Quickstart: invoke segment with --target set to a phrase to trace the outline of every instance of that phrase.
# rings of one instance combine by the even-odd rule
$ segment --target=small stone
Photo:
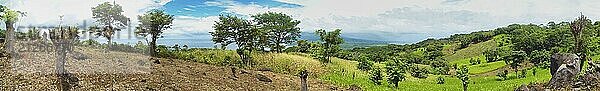
[[[268,82],[272,82],[272,80],[266,76],[262,74],[257,74],[256,77],[259,81]]]

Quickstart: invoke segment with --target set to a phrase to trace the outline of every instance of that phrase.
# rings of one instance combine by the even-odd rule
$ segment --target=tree
[[[441,76],[440,75],[437,79],[437,84],[444,84],[445,83],[445,79]]]
[[[226,15],[220,15],[219,17],[219,21],[215,21],[215,23],[213,27],[215,31],[209,33],[213,36],[212,41],[216,43],[217,44],[221,44],[223,48],[229,44],[234,43],[236,44],[238,48],[236,50],[237,54],[240,55],[240,59],[245,63],[242,64],[245,64],[249,66],[252,59],[251,56],[252,51],[256,49],[254,46],[257,40],[257,39],[256,35],[259,33],[258,29],[253,26],[250,21],[246,20],[243,19],[236,16]]]
[[[508,71],[506,70],[502,71],[499,71],[496,76],[498,76],[498,79],[502,81],[507,79],[507,77]]]
[[[317,56],[318,59],[324,63],[328,63],[332,61],[330,59],[333,55],[334,57],[336,53],[341,50],[340,46],[339,45],[343,43],[344,43],[344,41],[341,37],[340,35],[341,31],[340,29],[337,29],[333,31],[328,32],[324,31],[326,30],[320,29],[316,31],[316,34],[319,35],[322,43],[321,46],[321,51],[317,51],[321,53],[317,53],[317,54],[321,54],[321,56]],[[322,58],[319,58],[320,57]]]
[[[282,52],[285,47],[287,44],[295,42],[300,35],[301,32],[299,27],[296,26],[301,22],[297,20],[295,20],[288,15],[281,13],[268,12],[268,13],[257,14],[257,15],[252,16],[257,24],[257,27],[263,31],[264,31],[268,34],[266,34],[270,49],[275,51],[276,52]]]
[[[399,82],[404,80],[405,79],[405,75],[404,75],[406,68],[407,70],[407,65],[400,60],[397,59],[390,61],[386,63],[386,68],[385,66],[388,76],[387,80],[390,85],[397,87]]]
[[[26,35],[28,36],[26,37],[32,40],[35,40],[40,39],[39,32],[40,30],[38,28],[34,27],[32,28],[31,28],[28,30]]]
[[[587,59],[586,50],[587,49],[583,47],[585,46],[584,39],[585,37],[581,36],[584,31],[588,23],[589,25],[591,21],[589,20],[582,14],[578,19],[572,22],[571,23],[571,32],[573,37],[575,41],[575,46],[573,49],[573,53],[574,53],[581,57],[580,65],[583,65]],[[587,62],[590,63],[592,62]],[[581,71],[581,68],[580,69]]]
[[[381,80],[383,80],[383,73],[382,75],[381,70],[378,66],[377,68],[373,69],[370,74],[371,74],[371,77],[369,79],[377,85],[381,85]]]
[[[531,59],[531,61],[535,66],[539,67],[543,67],[548,66],[548,64],[551,58],[551,55],[549,51],[543,50],[535,50],[529,55]]]
[[[357,61],[359,62],[358,66],[357,67],[358,69],[363,71],[367,71],[371,70],[371,68],[373,64],[373,63],[368,60],[369,58],[365,56],[360,56]]]
[[[101,36],[107,38],[108,42],[108,49],[106,50],[110,50],[112,44],[112,38],[113,34],[117,31],[119,31],[126,26],[129,22],[129,18],[128,18],[122,14],[123,11],[121,6],[113,2],[112,4],[109,2],[105,2],[95,7],[92,7],[92,17],[98,25],[91,27],[90,28],[88,32],[93,33],[97,36]]]
[[[6,30],[5,35],[6,39],[5,39],[7,43],[6,46],[7,47],[5,51],[6,51],[12,55],[14,54],[14,50],[13,46],[16,44],[14,44],[15,36],[15,30],[14,25],[18,20],[20,16],[24,16],[25,14],[25,13],[20,11],[12,10],[7,7],[0,5],[0,20],[1,18],[4,22]]]
[[[467,66],[463,66],[458,70],[457,71],[457,77],[461,80],[463,88],[463,91],[467,91],[467,89],[469,82],[469,71]]]
[[[523,63],[527,56],[526,56],[527,54],[523,51],[513,51],[510,55],[505,61],[506,64],[509,64],[512,69],[514,69],[515,75],[516,73],[517,77],[519,77],[518,73],[518,69],[521,65],[521,63]]]
[[[173,15],[169,15],[165,13],[161,10],[154,9],[149,11],[145,14],[141,16],[137,16],[140,23],[136,29],[137,29],[135,33],[141,35],[145,37],[148,35],[151,35],[150,39],[151,39],[149,46],[150,55],[156,57],[156,40],[161,37],[162,37],[161,34],[166,30],[171,28],[173,20]]]

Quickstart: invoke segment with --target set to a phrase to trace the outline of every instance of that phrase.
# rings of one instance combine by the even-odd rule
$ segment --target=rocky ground
[[[89,48],[75,47],[73,53],[68,55],[65,67],[68,73],[66,88],[70,90],[169,90],[181,90],[188,91],[192,90],[209,91],[221,90],[234,91],[261,90],[278,91],[291,90],[296,91],[300,90],[300,78],[296,76],[280,74],[266,71],[238,70],[232,72],[230,67],[215,66],[194,62],[188,62],[183,60],[161,59],[156,60],[144,55],[132,53],[114,52],[104,53],[103,50]],[[57,90],[61,86],[56,75],[54,70],[56,58],[54,52],[44,52],[40,51],[30,52],[26,50],[20,50],[17,57],[10,58],[4,57],[0,58],[0,91],[15,90]],[[308,80],[309,84],[309,89],[318,91],[327,90],[335,90],[342,89],[333,85],[312,78]],[[259,78],[266,78],[272,81],[259,81]],[[234,72],[238,78],[231,76]]]

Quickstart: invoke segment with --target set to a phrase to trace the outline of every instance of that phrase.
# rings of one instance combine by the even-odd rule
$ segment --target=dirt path
[[[155,63],[146,56],[140,54],[117,52],[104,53],[100,50],[85,48],[77,48],[75,51],[88,56],[86,59],[78,60],[68,56],[67,64],[65,67],[70,74],[68,77],[68,84],[71,90],[81,90],[85,91],[90,90],[165,90],[170,91],[174,90],[193,91],[213,91],[217,90],[222,91],[266,91],[296,91],[300,90],[300,81],[299,77],[295,76],[266,72],[246,70],[236,70],[237,78],[233,77],[231,68],[204,64],[195,62],[190,62],[179,60],[163,59],[159,59],[159,64]],[[0,91],[13,90],[57,90],[58,84],[56,75],[54,74],[54,60],[56,59],[52,53],[36,52],[21,52],[21,59],[13,59],[1,58],[0,63]],[[336,86],[322,82],[316,79],[309,79],[309,89],[318,91],[338,89]],[[264,82],[257,79],[258,74],[264,75],[272,80],[272,82]]]

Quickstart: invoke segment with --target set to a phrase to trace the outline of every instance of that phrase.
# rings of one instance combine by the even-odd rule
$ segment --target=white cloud
[[[20,24],[25,26],[30,25],[55,25],[59,23],[59,16],[64,14],[64,24],[74,25],[77,24],[81,24],[83,20],[92,20],[91,17],[92,17],[91,8],[101,3],[106,2],[111,2],[114,0],[89,0],[85,1],[77,0],[13,0],[4,4],[13,9],[22,11],[27,12],[27,16],[22,19]],[[124,11],[123,14],[131,19],[134,23],[137,22],[137,15],[143,14],[146,11],[153,8],[157,8],[171,0],[115,0],[115,4],[116,3],[122,6]]]
[[[243,5],[230,0],[218,0],[220,1],[208,2],[203,3],[212,6],[222,6],[227,8],[225,12],[235,13],[243,15],[251,15],[269,11],[286,13],[303,22],[299,26],[305,31],[313,31],[316,29],[330,29],[341,28],[347,33],[358,33],[385,32],[402,34],[409,33],[425,34],[426,36],[435,37],[447,36],[454,33],[462,33],[474,31],[491,29],[508,25],[514,23],[532,23],[537,24],[552,21],[570,21],[577,17],[581,11],[592,20],[596,20],[600,19],[600,1],[590,0],[379,0],[375,1],[353,0],[276,0],[283,2],[297,4],[304,6],[299,8],[265,7],[257,4]],[[5,2],[11,7],[28,12],[28,16],[24,19],[22,24],[56,24],[58,19],[58,15],[65,15],[65,21],[73,24],[78,23],[82,20],[90,19],[91,15],[91,6],[95,6],[105,0],[93,0],[82,2],[79,0],[16,0],[9,2]],[[218,16],[203,17],[203,18],[184,16],[177,16],[174,22],[173,31],[164,32],[170,34],[187,34],[190,32],[204,32],[212,31],[211,27]],[[153,8],[165,4],[171,0],[117,0],[116,2],[122,5],[125,10],[125,15],[133,19],[138,15],[150,8]],[[197,6],[187,6],[186,10]],[[178,12],[191,12],[189,10]]]
[[[464,33],[473,31],[486,30],[504,26],[514,23],[533,23],[535,24],[546,23],[550,21],[570,21],[579,16],[579,12],[582,12],[591,19],[596,20],[600,19],[600,6],[600,2],[591,0],[521,0],[421,0],[381,0],[375,1],[353,0],[279,0],[279,1],[303,5],[305,7],[297,8],[262,7],[257,5],[237,5],[229,7],[228,11],[246,15],[250,15],[270,11],[281,12],[289,14],[303,22],[300,25],[303,31],[311,31],[322,28],[327,29],[340,28],[348,32],[365,33],[374,32],[411,33],[420,33],[435,37],[441,37],[456,33]]]

